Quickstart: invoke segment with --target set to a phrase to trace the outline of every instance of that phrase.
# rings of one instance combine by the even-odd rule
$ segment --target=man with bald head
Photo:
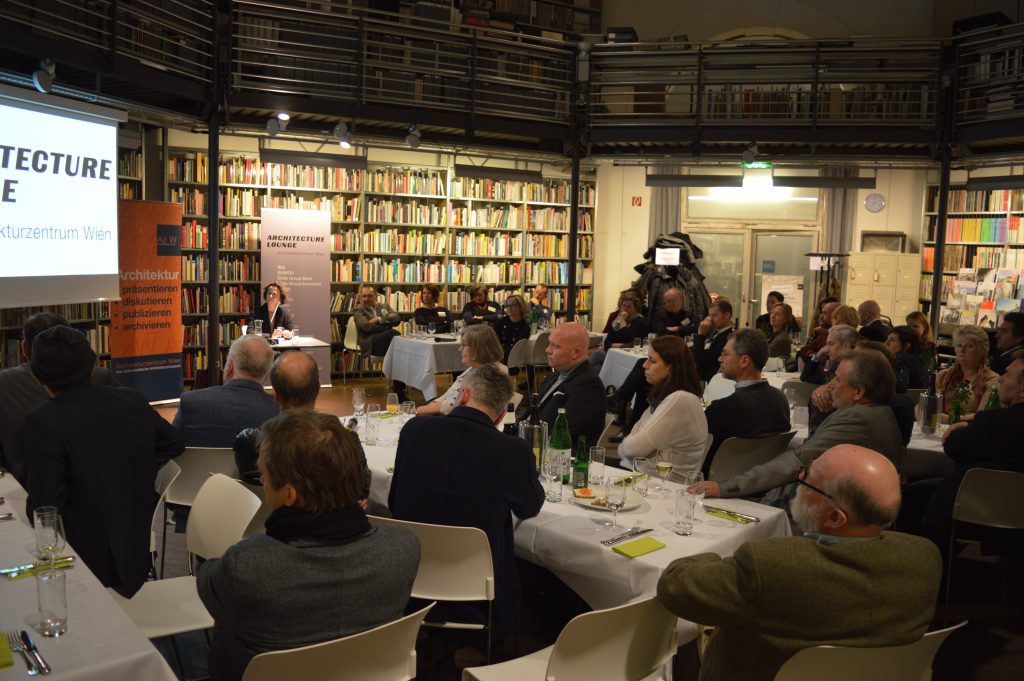
[[[858,308],[858,314],[860,318],[861,325],[859,332],[864,338],[884,343],[892,327],[881,319],[881,312],[879,304],[873,300],[865,300]]]
[[[559,325],[551,334],[546,352],[548,361],[554,373],[542,384],[539,393],[541,399],[540,416],[552,429],[559,408],[565,408],[574,447],[580,435],[586,436],[588,447],[596,445],[604,426],[604,419],[606,402],[603,384],[588,362],[589,335],[585,327],[577,321]]]
[[[651,330],[658,335],[676,335],[682,337],[695,333],[697,329],[696,325],[689,318],[684,308],[684,296],[682,290],[675,288],[669,288],[663,294],[663,306],[655,311],[651,323]]]
[[[793,512],[804,531],[804,537],[778,537],[747,542],[730,559],[709,553],[678,559],[667,566],[658,584],[658,598],[669,610],[683,618],[715,627],[702,662],[700,680],[770,681],[784,662],[801,649],[822,645],[869,647],[904,645],[919,639],[926,632],[934,611],[943,567],[936,547],[923,538],[884,530],[896,517],[900,502],[899,475],[890,460],[875,451],[854,445],[837,445],[800,470]]]

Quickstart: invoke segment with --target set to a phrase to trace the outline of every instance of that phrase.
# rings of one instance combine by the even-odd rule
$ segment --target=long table
[[[645,528],[654,528],[648,535],[666,544],[665,548],[631,560],[602,545],[599,541],[622,531],[603,528],[599,523],[611,518],[607,512],[587,509],[572,502],[572,491],[566,486],[561,503],[545,502],[539,516],[516,522],[515,545],[517,555],[551,571],[596,609],[620,605],[639,597],[654,595],[661,572],[674,559],[706,552],[729,556],[746,541],[773,536],[788,536],[791,532],[787,516],[781,510],[739,499],[716,499],[712,504],[760,517],[761,523],[743,525],[699,512],[693,534],[687,538],[672,533],[674,501],[651,491],[639,508],[619,513],[620,524],[628,528],[639,520]],[[396,449],[394,445],[364,447],[372,474],[370,500],[372,509],[386,508]],[[692,640],[697,632],[688,622],[681,631],[680,644]],[[623,475],[627,472],[609,466],[607,471]],[[669,482],[668,487],[678,489],[679,485]]]
[[[74,568],[66,572],[68,623],[67,633],[56,639],[49,639],[30,630],[26,620],[37,611],[36,580],[30,577],[10,581],[0,577],[0,629],[27,629],[54,672],[46,678],[80,681],[108,681],[112,679],[144,679],[148,681],[176,681],[176,677],[161,655],[124,613],[89,569],[80,560]],[[0,522],[0,567],[23,565],[37,560],[32,554],[35,544],[34,535],[25,513],[26,492],[9,473],[0,479],[0,495],[7,499],[0,507],[0,513],[15,512],[17,520]],[[14,655],[14,666],[0,669],[0,681],[26,679],[26,669],[20,655]],[[69,546],[63,554],[75,554]]]

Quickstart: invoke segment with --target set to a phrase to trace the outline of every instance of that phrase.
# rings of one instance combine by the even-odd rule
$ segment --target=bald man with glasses
[[[803,537],[779,537],[747,542],[730,559],[707,553],[675,560],[665,570],[658,584],[658,599],[681,618],[716,627],[702,661],[700,680],[725,679],[732,681],[770,681],[788,658],[805,648],[822,645],[865,647],[904,645],[921,638],[934,614],[942,567],[937,547],[922,538],[885,530],[896,517],[900,503],[900,478],[892,462],[880,453],[856,445],[836,445],[799,471],[792,513],[804,532]]]

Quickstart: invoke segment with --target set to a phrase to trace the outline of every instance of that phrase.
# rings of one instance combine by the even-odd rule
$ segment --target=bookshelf
[[[110,353],[109,344],[109,306],[105,301],[94,303],[83,303],[0,309],[0,369],[11,368],[21,363],[19,345],[22,338],[22,328],[25,321],[34,314],[44,311],[54,312],[63,316],[70,325],[85,333],[102,366],[109,366]]]
[[[549,285],[548,303],[557,314],[565,315],[567,307],[569,203],[571,190],[567,178],[545,179],[542,183],[456,178],[453,167],[371,163],[366,170],[262,162],[252,154],[223,153],[212,170],[209,157],[201,150],[174,148],[166,160],[166,197],[182,204],[184,363],[186,383],[208,364],[204,355],[209,303],[208,220],[207,173],[217,171],[221,188],[220,289],[222,353],[241,332],[240,325],[258,304],[260,276],[260,212],[263,207],[326,211],[332,213],[331,286],[332,372],[341,375],[343,356],[341,345],[360,283],[374,284],[388,304],[408,319],[419,305],[418,292],[425,282],[442,287],[442,302],[457,312],[468,302],[467,287],[481,282],[499,302],[512,293],[528,293],[535,282]],[[589,324],[593,295],[591,267],[594,247],[593,231],[596,190],[593,180],[581,187],[576,300],[578,318]]]
[[[929,309],[934,276],[942,276],[941,321],[957,324],[983,324],[985,328],[994,328],[1002,314],[1012,309],[1020,310],[1024,288],[1020,281],[1024,263],[1024,190],[968,190],[962,185],[952,185],[949,193],[943,262],[936,263],[934,254],[938,215],[939,186],[928,185],[923,214],[920,295],[922,308]]]

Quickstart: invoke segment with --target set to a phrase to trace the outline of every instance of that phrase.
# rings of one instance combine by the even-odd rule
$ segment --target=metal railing
[[[957,52],[957,100],[956,121],[958,125],[987,121],[1004,120],[1024,116],[1024,24],[1017,24],[993,30],[991,29],[961,36],[956,42]]]

